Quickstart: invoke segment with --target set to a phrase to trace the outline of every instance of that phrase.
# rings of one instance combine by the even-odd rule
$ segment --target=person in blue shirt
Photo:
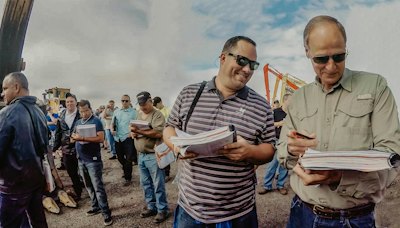
[[[95,215],[101,212],[104,218],[104,225],[108,226],[113,223],[104,186],[102,175],[103,167],[103,163],[101,157],[101,152],[100,143],[102,143],[104,139],[104,130],[100,119],[93,114],[89,100],[81,100],[79,103],[79,111],[81,118],[77,123],[76,128],[76,132],[72,134],[71,138],[75,143],[77,154],[80,174],[83,178],[85,186],[91,199],[92,209],[86,212],[87,216]],[[94,136],[89,133],[85,133],[82,129],[82,125],[86,125],[85,127],[89,127],[88,125],[92,125],[96,132]]]
[[[132,177],[132,162],[137,163],[137,152],[134,146],[134,142],[130,135],[130,131],[129,126],[131,120],[135,120],[137,116],[136,110],[131,107],[131,101],[129,95],[124,95],[121,97],[122,107],[114,112],[111,123],[111,132],[114,137],[115,141],[115,148],[117,155],[118,160],[122,166],[124,174],[123,177],[125,180],[124,186],[130,185]]]

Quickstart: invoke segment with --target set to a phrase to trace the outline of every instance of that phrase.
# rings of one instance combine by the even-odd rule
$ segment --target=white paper
[[[151,129],[150,124],[149,122],[141,120],[132,120],[131,119],[130,124],[135,126],[141,130],[146,130]]]
[[[162,169],[169,165],[170,164],[175,161],[175,157],[173,151],[164,143],[162,143],[154,148],[156,153],[161,156],[159,160],[157,160],[159,168]]]
[[[76,127],[76,131],[80,136],[85,137],[96,137],[96,125],[94,124],[87,124],[85,125],[77,125]],[[85,142],[79,141],[80,144],[86,144],[89,142]]]

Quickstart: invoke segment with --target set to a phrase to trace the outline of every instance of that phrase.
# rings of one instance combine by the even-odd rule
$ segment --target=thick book
[[[146,130],[151,129],[151,126],[149,122],[141,120],[132,120],[131,119],[130,124],[136,126],[138,129],[142,130]]]
[[[158,158],[157,161],[159,168],[162,169],[169,165],[170,164],[175,161],[175,156],[172,150],[164,143],[162,143],[154,148]]]
[[[171,142],[176,146],[180,147],[181,149],[179,153],[183,156],[186,156],[186,151],[196,153],[198,158],[205,157],[211,157],[222,156],[216,152],[227,144],[236,142],[236,131],[233,125],[229,125],[231,126],[221,127],[210,131],[204,132],[194,135],[190,135],[182,131],[176,130],[177,136],[171,137]]]
[[[400,155],[396,153],[378,151],[376,150],[354,151],[319,151],[311,149],[307,149],[303,155],[299,158],[299,162],[304,169],[315,170],[353,170],[365,172],[369,172],[387,169],[400,166]]]
[[[76,127],[76,131],[80,136],[85,137],[95,137],[97,136],[96,131],[96,125],[94,124],[86,124],[84,125],[77,125]],[[78,143],[82,144],[86,144],[89,142],[81,142],[81,141]]]

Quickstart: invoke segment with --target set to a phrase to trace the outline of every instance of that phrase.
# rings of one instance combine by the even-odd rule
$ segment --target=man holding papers
[[[278,147],[278,157],[283,165],[294,171],[290,179],[291,187],[296,194],[292,202],[290,215],[287,227],[375,227],[374,210],[376,204],[382,200],[385,188],[391,183],[397,174],[395,169],[387,169],[378,171],[366,172],[350,170],[319,170],[305,170],[298,163],[299,157],[303,155],[308,148],[313,148],[319,151],[351,151],[374,150],[399,153],[400,149],[400,128],[395,100],[384,78],[377,74],[350,70],[344,67],[347,54],[346,35],[343,25],[334,18],[329,16],[317,16],[310,20],[304,31],[304,44],[306,55],[310,60],[316,75],[316,81],[305,86],[294,93],[284,123]],[[298,132],[306,136],[301,136]]]
[[[100,119],[93,115],[90,104],[88,100],[81,100],[79,103],[79,112],[82,118],[77,123],[76,132],[71,135],[72,140],[76,141],[76,147],[80,173],[83,178],[85,185],[91,199],[91,210],[87,211],[85,215],[90,216],[102,213],[104,218],[104,225],[108,226],[112,224],[111,212],[108,205],[107,197],[103,182],[102,174],[103,170],[103,163],[101,157],[101,150],[100,145],[104,140],[104,130]]]
[[[256,43],[248,37],[237,36],[231,38],[226,42],[220,55],[220,68],[217,76],[206,83],[198,83],[187,86],[181,91],[176,100],[164,131],[164,142],[171,148],[175,148],[170,138],[177,135],[177,130],[181,130],[191,135],[214,130],[218,128],[234,125],[237,133],[237,142],[226,144],[220,144],[219,157],[209,157],[195,158],[196,154],[187,151],[181,161],[180,168],[179,193],[178,206],[175,211],[174,227],[180,228],[187,227],[203,227],[207,225],[214,225],[218,227],[258,227],[257,216],[255,205],[255,188],[256,182],[254,165],[265,163],[272,160],[274,153],[275,133],[271,108],[264,98],[248,87],[246,85],[259,65],[257,61]],[[192,115],[188,118],[189,110],[193,110]],[[196,103],[195,97],[199,98]]]

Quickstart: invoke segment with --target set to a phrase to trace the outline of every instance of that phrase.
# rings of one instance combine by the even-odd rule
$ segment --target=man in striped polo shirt
[[[179,196],[178,205],[175,211],[174,227],[201,227],[207,224],[213,224],[224,227],[258,227],[257,215],[255,205],[255,190],[256,180],[254,166],[271,161],[274,155],[275,133],[271,108],[264,98],[248,87],[246,85],[259,65],[256,52],[256,43],[248,37],[238,36],[231,38],[226,42],[220,55],[220,68],[217,76],[208,81],[201,94],[192,114],[188,120],[187,115],[196,94],[199,90],[201,83],[186,86],[177,97],[164,131],[164,141],[169,147],[173,148],[170,137],[176,135],[175,129],[183,130],[190,134],[196,134],[232,124],[236,129],[238,137],[237,142],[223,146],[218,157],[196,159],[193,153],[183,158],[180,165]]]

